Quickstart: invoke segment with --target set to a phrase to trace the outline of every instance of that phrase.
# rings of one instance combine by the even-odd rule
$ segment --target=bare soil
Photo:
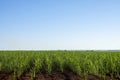
[[[28,74],[24,74],[19,78],[16,77],[11,74],[13,73],[1,72],[0,73],[0,80],[116,80],[120,80],[120,77],[115,78],[111,79],[110,76],[106,76],[104,79],[95,75],[90,74],[86,77],[82,77],[78,75],[71,72],[64,72],[66,73],[57,72],[52,74],[44,73],[39,73],[35,75],[37,76],[32,79],[30,78],[32,77]]]

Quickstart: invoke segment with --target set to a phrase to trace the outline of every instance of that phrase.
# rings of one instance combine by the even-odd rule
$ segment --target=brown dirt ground
[[[37,74],[35,78],[32,79],[34,80],[85,80],[85,78],[77,75],[73,73],[69,72],[64,73],[56,72],[58,73],[49,74],[45,73],[41,73]],[[32,80],[29,74],[25,74],[20,77],[19,79],[13,76],[12,75],[11,73],[1,72],[0,73],[0,80]],[[99,77],[95,75],[89,74],[86,78],[86,80],[104,80],[104,79]],[[105,80],[120,80],[120,78],[116,78],[112,79],[108,76],[106,76]]]

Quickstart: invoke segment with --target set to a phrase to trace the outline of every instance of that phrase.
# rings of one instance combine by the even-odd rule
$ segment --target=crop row
[[[37,73],[44,72],[50,74],[54,72],[63,72],[70,71],[75,73],[79,75],[89,75],[87,74],[104,75],[109,74],[112,76],[116,76],[120,74],[120,52],[105,52],[87,51],[0,51],[0,71],[7,72],[11,72],[15,75],[19,77],[20,76],[24,73],[29,73],[34,78]]]

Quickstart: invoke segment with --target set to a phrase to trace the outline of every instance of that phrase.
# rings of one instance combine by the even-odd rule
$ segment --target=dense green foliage
[[[57,71],[60,72],[65,72],[66,70],[71,71],[80,75],[94,74],[97,75],[104,75],[108,74],[115,75],[119,75],[120,73],[120,52],[105,52],[87,51],[0,51],[0,71],[13,72],[15,75],[20,76],[21,74],[26,72],[31,74],[33,77],[39,72],[45,72],[50,74]]]

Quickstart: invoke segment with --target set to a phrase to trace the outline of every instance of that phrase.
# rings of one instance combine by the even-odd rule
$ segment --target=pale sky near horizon
[[[0,0],[0,50],[79,50],[83,49],[82,50],[107,49],[120,49],[120,0]]]

